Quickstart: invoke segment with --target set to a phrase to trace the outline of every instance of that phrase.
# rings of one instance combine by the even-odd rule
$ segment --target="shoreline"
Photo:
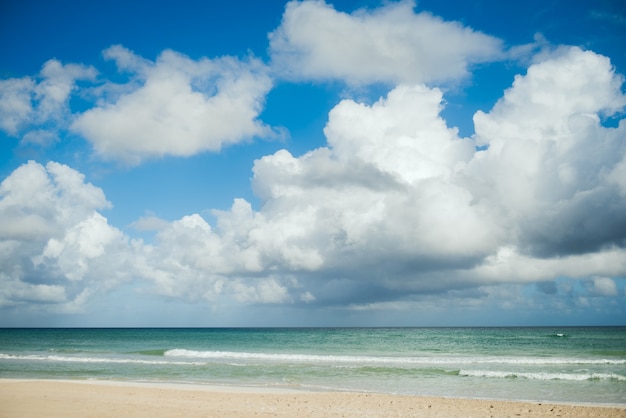
[[[122,416],[145,417],[196,416],[245,417],[249,416],[314,417],[343,416],[347,417],[430,416],[511,416],[626,417],[626,405],[573,403],[537,402],[464,398],[430,397],[354,392],[320,392],[303,389],[195,384],[158,382],[144,382],[101,380],[71,380],[15,379],[0,379],[0,416],[31,416],[68,417],[90,416],[107,417]]]
[[[366,391],[332,390],[294,387],[249,385],[235,385],[215,383],[157,381],[141,381],[106,379],[57,379],[35,378],[0,378],[0,384],[18,382],[22,383],[49,382],[68,384],[79,384],[101,386],[113,386],[120,387],[175,390],[240,394],[336,394],[380,395],[380,396],[426,398],[431,399],[483,401],[488,402],[508,402],[528,404],[542,404],[574,406],[620,408],[626,410],[626,403],[601,403],[522,399],[511,399],[455,396],[435,396],[402,394]]]

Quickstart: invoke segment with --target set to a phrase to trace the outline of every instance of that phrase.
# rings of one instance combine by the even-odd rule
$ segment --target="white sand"
[[[147,384],[115,382],[0,379],[0,417],[253,417],[483,417],[509,417],[524,416],[547,417],[626,417],[626,406],[615,406],[556,404],[389,395],[380,394],[328,392],[304,392],[295,390],[216,386],[162,384]]]

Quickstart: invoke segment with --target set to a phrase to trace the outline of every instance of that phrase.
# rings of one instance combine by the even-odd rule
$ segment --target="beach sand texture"
[[[377,394],[330,392],[302,392],[298,391],[206,386],[137,384],[118,382],[83,382],[3,380],[0,384],[0,417],[7,417],[356,417],[584,417],[626,417],[626,407],[514,402],[506,401],[400,396]]]

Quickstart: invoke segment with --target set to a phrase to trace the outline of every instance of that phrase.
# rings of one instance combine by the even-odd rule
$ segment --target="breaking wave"
[[[203,362],[187,362],[179,361],[157,360],[148,360],[129,358],[101,357],[64,356],[58,355],[17,355],[0,353],[0,360],[15,360],[38,361],[61,362],[84,363],[101,363],[124,364],[164,365],[180,364],[185,365],[203,365],[207,363]]]
[[[164,356],[169,357],[204,359],[212,359],[216,360],[224,359],[274,361],[339,363],[366,364],[397,364],[434,365],[473,364],[504,364],[527,365],[565,365],[569,364],[578,365],[626,365],[626,359],[591,359],[556,357],[537,358],[533,357],[471,357],[449,356],[431,357],[427,356],[415,357],[367,356],[352,356],[330,355],[273,353],[262,353],[219,351],[201,351],[182,349],[172,349],[164,352]]]
[[[517,372],[499,371],[477,370],[460,370],[459,375],[460,376],[494,378],[520,378],[536,380],[565,380],[574,381],[597,380],[605,380],[626,381],[626,376],[613,373],[560,373],[538,372]]]

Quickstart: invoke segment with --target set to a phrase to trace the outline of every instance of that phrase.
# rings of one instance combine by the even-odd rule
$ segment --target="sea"
[[[489,399],[626,405],[626,327],[567,327],[447,328],[235,328],[49,329],[0,329],[0,378],[116,381],[237,386],[314,391],[342,391]]]

